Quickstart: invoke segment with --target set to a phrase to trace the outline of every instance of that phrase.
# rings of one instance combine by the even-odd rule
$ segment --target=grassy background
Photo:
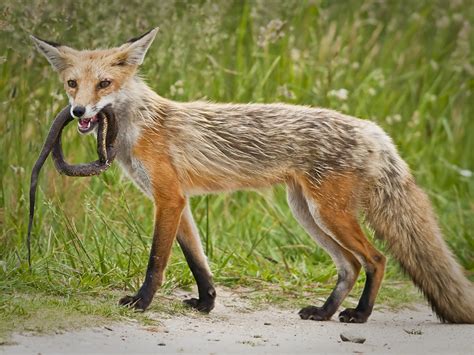
[[[29,33],[78,48],[115,46],[157,25],[161,29],[143,65],[142,74],[160,95],[182,101],[201,99],[223,102],[284,102],[333,108],[348,114],[376,121],[392,136],[420,183],[431,197],[447,240],[465,269],[474,272],[474,116],[474,34],[474,3],[468,0],[446,1],[300,1],[162,1],[140,0],[96,2],[92,1],[3,1],[0,7],[0,174],[0,317],[11,320],[2,326],[16,326],[49,306],[53,313],[68,306],[80,314],[131,315],[115,306],[116,297],[140,286],[146,266],[152,229],[152,206],[131,183],[123,179],[116,165],[98,178],[69,178],[59,176],[49,161],[42,172],[33,239],[33,270],[29,273],[26,262],[27,193],[30,173],[53,117],[67,102],[60,82],[44,58],[37,53],[28,37]],[[320,291],[326,295],[335,280],[335,270],[328,256],[314,244],[293,219],[287,207],[282,186],[271,190],[193,198],[192,205],[217,284],[273,291],[262,294],[264,298],[275,297],[275,288],[285,297]],[[94,160],[94,139],[81,137],[70,128],[63,139],[67,156],[74,162]],[[168,269],[164,292],[193,284],[193,279],[177,246]],[[386,281],[403,279],[394,263],[390,263]]]

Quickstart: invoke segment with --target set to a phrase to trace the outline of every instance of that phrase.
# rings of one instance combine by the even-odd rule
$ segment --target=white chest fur
[[[150,198],[153,196],[151,182],[147,171],[142,163],[133,153],[133,148],[140,134],[140,130],[136,125],[131,125],[127,127],[119,127],[119,135],[117,141],[119,142],[117,148],[117,159],[122,169],[126,174],[144,194]]]

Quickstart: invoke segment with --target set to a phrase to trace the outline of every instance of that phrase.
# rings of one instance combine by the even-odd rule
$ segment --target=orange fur
[[[116,50],[86,51],[77,51],[70,49],[64,51],[68,65],[66,69],[60,73],[66,91],[70,97],[74,99],[75,104],[83,106],[96,104],[103,97],[120,89],[123,84],[136,73],[137,66],[129,65],[125,66],[119,65],[122,53]],[[97,86],[100,81],[106,79],[113,79],[107,88],[101,89]],[[72,88],[67,85],[67,80],[77,80],[77,88]]]
[[[362,180],[353,172],[346,172],[341,174],[333,174],[325,177],[323,181],[316,185],[309,181],[303,180],[302,185],[307,192],[315,201],[322,224],[329,230],[330,234],[340,246],[350,252],[365,269],[368,273],[373,273],[373,282],[369,297],[369,303],[372,307],[383,279],[386,259],[384,255],[374,248],[363,233],[357,220],[357,212],[358,208],[357,203],[360,199],[360,195],[363,190],[361,183]]]
[[[152,289],[154,293],[164,280],[164,271],[171,252],[171,248],[175,239],[181,216],[186,201],[177,178],[176,172],[171,163],[170,158],[166,153],[159,154],[154,147],[162,140],[162,136],[158,135],[154,132],[145,132],[136,143],[133,150],[135,155],[144,165],[148,172],[152,183],[153,193],[153,198],[155,209],[155,230],[152,245],[152,252],[151,258],[155,258],[155,265]]]

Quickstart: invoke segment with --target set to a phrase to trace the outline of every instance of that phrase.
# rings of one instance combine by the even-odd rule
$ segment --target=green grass
[[[114,305],[118,297],[139,287],[144,275],[152,232],[152,205],[120,173],[116,165],[98,178],[67,178],[58,175],[49,161],[42,172],[33,237],[33,269],[27,269],[25,245],[29,176],[53,117],[67,102],[60,81],[44,59],[34,49],[28,34],[82,48],[115,46],[157,25],[162,28],[143,65],[142,74],[159,95],[181,101],[204,99],[221,102],[282,102],[327,107],[378,122],[393,138],[418,180],[433,201],[445,237],[461,263],[472,275],[474,271],[474,104],[474,29],[474,3],[470,1],[272,1],[197,1],[187,5],[184,1],[119,1],[99,3],[92,1],[5,1],[0,6],[0,150],[0,316],[11,329],[23,329],[41,314],[41,299],[47,300],[43,307],[64,320],[75,314],[117,318],[125,313]],[[328,256],[297,226],[286,205],[283,187],[268,190],[192,198],[192,206],[217,284],[232,287],[239,285],[260,290],[257,299],[277,302],[291,296],[328,294],[337,274]],[[70,160],[77,162],[94,160],[94,139],[81,137],[72,128],[65,133],[64,146]],[[194,281],[178,248],[174,248],[163,292],[192,285]],[[404,279],[394,262],[389,262],[386,285]],[[394,285],[380,299],[409,299]]]

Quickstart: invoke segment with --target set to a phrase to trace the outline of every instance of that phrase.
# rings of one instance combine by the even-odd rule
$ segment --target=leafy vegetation
[[[44,0],[20,1],[4,0],[0,6],[0,148],[0,318],[15,319],[12,328],[38,314],[38,294],[46,300],[45,306],[67,316],[61,309],[72,309],[82,314],[133,316],[129,311],[116,309],[113,297],[139,288],[146,267],[152,230],[152,205],[120,173],[116,165],[100,177],[75,179],[59,176],[49,161],[42,172],[33,241],[33,270],[27,268],[25,241],[27,219],[29,174],[54,116],[67,102],[61,83],[44,58],[37,53],[28,37],[29,33],[78,48],[112,47],[157,25],[161,29],[142,67],[142,74],[160,95],[179,101],[202,99],[221,102],[279,102],[327,107],[355,116],[376,121],[390,134],[435,206],[445,237],[463,266],[472,273],[474,269],[474,119],[474,67],[473,44],[474,3],[470,1],[386,1],[380,0],[350,1],[164,1],[138,0],[104,2]],[[337,274],[329,258],[304,232],[289,213],[282,186],[269,190],[192,198],[192,206],[217,285],[239,286],[272,291],[261,299],[277,300],[276,288],[283,295],[295,295],[318,291],[328,294]],[[68,129],[63,140],[68,157],[75,162],[94,160],[95,141]],[[163,292],[192,285],[193,278],[178,247],[174,249]],[[389,264],[385,285],[404,278],[393,263]]]

